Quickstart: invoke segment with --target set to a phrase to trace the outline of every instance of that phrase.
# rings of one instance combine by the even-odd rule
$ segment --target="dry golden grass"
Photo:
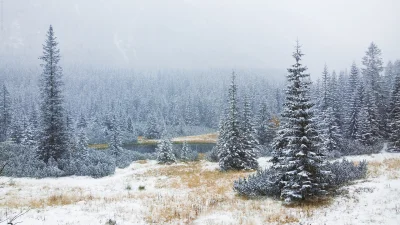
[[[149,161],[145,160],[137,160],[136,163],[141,164],[145,164]]]
[[[186,141],[187,143],[194,144],[203,144],[212,143],[216,143],[218,138],[218,133],[210,133],[206,134],[191,136],[187,136],[174,138],[171,140],[175,143],[182,143]]]
[[[157,182],[155,187],[161,190],[173,188],[180,190],[179,192],[168,192],[157,195],[154,201],[153,197],[147,196],[152,201],[146,201],[150,209],[149,213],[146,217],[146,222],[162,224],[169,223],[179,223],[190,224],[200,216],[220,211],[225,212],[235,212],[235,220],[240,224],[253,224],[251,218],[255,215],[260,216],[264,223],[286,224],[298,222],[301,216],[311,217],[318,208],[327,207],[331,204],[331,200],[308,202],[301,205],[287,207],[281,205],[280,201],[265,198],[261,200],[253,199],[247,199],[236,195],[232,188],[233,181],[249,175],[251,171],[239,171],[221,172],[217,170],[204,170],[201,162],[191,162],[187,164],[172,165],[148,171],[141,176],[164,176],[168,177]]]
[[[369,162],[368,165],[368,177],[373,178],[374,178],[387,174],[389,179],[396,179],[400,178],[400,159],[398,158],[389,158],[391,159],[386,159],[381,162]]]
[[[17,208],[27,207],[33,209],[39,208],[43,208],[49,206],[61,206],[74,204],[81,201],[91,201],[96,199],[91,195],[87,195],[77,194],[70,193],[72,194],[54,194],[46,197],[40,198],[35,198],[27,200],[14,198],[5,201],[1,203],[0,202],[0,207]]]
[[[109,145],[107,144],[91,144],[87,146],[90,148],[92,148],[100,150],[107,149],[109,148]]]

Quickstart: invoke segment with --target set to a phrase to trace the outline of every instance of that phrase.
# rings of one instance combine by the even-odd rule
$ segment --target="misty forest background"
[[[68,157],[48,157],[39,161],[36,153],[41,148],[40,140],[44,139],[43,128],[43,100],[43,78],[41,74],[46,73],[46,66],[27,66],[15,56],[14,60],[7,59],[5,63],[0,60],[1,78],[0,107],[0,134],[2,160],[8,164],[3,173],[14,176],[31,176],[38,177],[72,175],[89,175],[97,177],[113,173],[115,166],[124,167],[136,159],[157,158],[153,153],[141,153],[124,149],[124,145],[136,143],[139,135],[151,139],[169,138],[179,136],[193,135],[221,131],[221,122],[228,112],[230,99],[229,92],[232,71],[215,69],[195,70],[157,70],[151,71],[105,67],[96,67],[72,65],[64,65],[61,58],[60,65],[60,103],[63,107],[60,111],[62,116],[60,124],[65,125],[65,144]],[[379,152],[383,142],[389,141],[391,150],[396,151],[399,147],[399,120],[400,60],[389,61],[384,64],[381,51],[377,45],[370,43],[360,63],[349,62],[349,67],[336,71],[325,65],[321,65],[321,77],[312,83],[310,95],[313,105],[314,121],[321,139],[319,146],[328,157],[338,157],[343,155]],[[261,70],[235,70],[238,85],[237,104],[240,112],[247,111],[238,117],[249,121],[251,134],[255,138],[259,155],[271,155],[272,150],[271,144],[280,128],[281,114],[284,107],[286,82],[284,72],[280,75]],[[107,142],[109,149],[102,151],[90,148],[91,144],[102,144]],[[218,149],[213,148],[208,155],[211,160],[217,153]],[[43,48],[51,46],[49,32]],[[190,158],[197,159],[197,155]]]

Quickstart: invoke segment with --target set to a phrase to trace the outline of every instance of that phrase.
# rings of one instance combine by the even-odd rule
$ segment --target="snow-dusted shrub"
[[[251,175],[247,178],[240,178],[239,180],[235,181],[233,187],[236,192],[241,195],[252,197],[257,196],[265,196],[280,197],[280,186],[279,182],[280,180],[280,176],[275,170],[271,169],[266,169],[264,170],[260,170],[255,174]]]
[[[207,161],[214,162],[219,162],[218,152],[218,148],[216,146],[212,148],[211,151],[210,151],[205,154],[205,158]]]
[[[115,160],[103,151],[93,150],[89,149],[86,154],[82,154],[79,152],[74,152],[56,162],[52,157],[47,164],[37,158],[35,149],[29,147],[9,143],[0,145],[0,162],[8,162],[3,172],[3,176],[20,177],[34,177],[38,178],[51,177],[57,177],[73,175],[99,177],[106,176],[114,173],[115,169]]]
[[[326,165],[328,168],[335,176],[329,183],[333,186],[340,186],[345,184],[351,181],[365,178],[367,173],[367,163],[365,160],[361,161],[357,164],[355,164],[351,161],[349,161],[345,159],[344,159],[340,161],[336,161],[332,163],[329,163]]]
[[[264,170],[260,170],[256,173],[246,178],[240,179],[235,181],[233,187],[236,192],[241,195],[252,197],[257,196],[264,196],[277,197],[281,196],[282,178],[284,176],[272,167]],[[366,161],[360,161],[357,165],[350,161],[344,160],[340,161],[336,161],[332,163],[327,164],[324,169],[330,172],[336,176],[329,177],[331,179],[324,181],[328,184],[326,189],[333,189],[339,187],[348,183],[355,180],[362,179],[366,177],[367,169],[367,165]]]
[[[82,152],[78,151],[72,153],[67,157],[59,161],[59,166],[64,172],[64,176],[76,175],[80,176],[103,177],[114,173],[116,164],[115,159],[111,157],[109,153],[105,151],[96,150],[92,149],[88,149],[86,153],[82,155]]]

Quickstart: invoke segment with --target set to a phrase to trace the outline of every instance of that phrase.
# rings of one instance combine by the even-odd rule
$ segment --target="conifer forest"
[[[319,1],[203,0],[130,1],[64,0],[0,0],[0,224],[61,225],[74,224],[97,225],[170,224],[218,225],[305,224],[400,224],[400,166],[400,33],[396,28],[400,23],[400,2],[392,0],[376,1]]]

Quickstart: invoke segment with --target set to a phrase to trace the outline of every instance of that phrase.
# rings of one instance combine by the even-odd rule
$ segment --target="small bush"
[[[281,193],[280,186],[280,182],[283,175],[279,173],[279,172],[272,168],[257,171],[257,173],[248,177],[249,178],[240,179],[234,182],[233,189],[240,195],[251,197],[258,196],[264,196],[279,197]],[[346,184],[350,182],[358,179],[362,179],[366,177],[367,169],[367,165],[366,161],[359,162],[357,166],[352,161],[343,160],[327,164],[324,170],[332,172],[335,176],[326,182],[328,183],[328,189],[334,189]]]
[[[52,177],[58,177],[75,175],[80,176],[102,177],[110,175],[114,173],[116,167],[124,168],[130,165],[133,161],[149,159],[156,159],[156,155],[153,153],[140,153],[124,149],[121,150],[116,158],[112,154],[110,150],[99,150],[89,149],[85,151],[73,151],[56,162],[52,157],[47,164],[36,158],[36,148],[10,143],[0,143],[0,165],[7,163],[1,175],[12,177],[33,177],[37,178]]]
[[[251,175],[247,178],[240,179],[234,182],[234,186],[233,187],[236,192],[241,195],[246,196],[252,197],[259,196],[266,196],[279,197],[280,195],[279,180],[280,182],[280,174],[277,173],[276,170],[268,168],[269,169],[261,170],[257,171],[257,174]]]
[[[345,159],[344,159],[340,161],[336,161],[332,163],[329,163],[326,165],[327,169],[325,170],[330,170],[336,176],[329,182],[333,186],[341,186],[355,180],[362,179],[366,177],[367,173],[367,163],[365,160],[360,162],[356,165],[351,161],[349,161]]]
[[[111,219],[110,219],[104,224],[107,225],[117,225],[116,221]]]
[[[145,186],[141,185],[137,188],[141,191],[144,190],[145,190]]]
[[[219,162],[218,151],[218,150],[216,146],[214,146],[211,151],[207,152],[205,156],[206,160],[212,162]]]

